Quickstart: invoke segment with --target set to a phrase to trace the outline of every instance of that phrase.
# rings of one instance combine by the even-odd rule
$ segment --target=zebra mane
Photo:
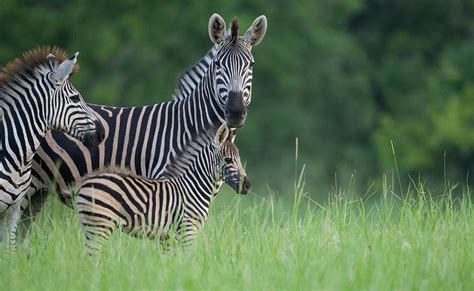
[[[179,75],[178,80],[178,84],[174,94],[172,96],[172,100],[181,100],[185,99],[190,96],[191,92],[195,89],[197,85],[202,79],[204,75],[209,68],[212,61],[217,53],[218,44],[216,44],[206,53],[207,54],[191,66],[186,69]],[[238,40],[238,31],[239,27],[237,18],[235,16],[232,20],[231,25],[228,32],[234,43]]]
[[[171,152],[169,160],[161,176],[163,179],[172,178],[178,178],[184,173],[192,166],[200,152],[206,147],[213,146],[215,135],[217,130],[213,128],[206,131],[193,134],[189,140],[185,141],[185,145],[179,150]]]
[[[231,33],[231,37],[233,42],[235,43],[239,35],[238,32],[239,27],[237,18],[235,17],[233,17],[231,23],[231,29],[230,27]]]
[[[3,158],[3,147],[4,135],[4,130],[0,130],[0,160],[2,156]],[[2,121],[3,123],[3,110],[0,106],[0,128],[3,127]]]
[[[206,53],[207,54],[191,66],[186,69],[179,75],[178,80],[178,84],[174,94],[172,95],[173,100],[181,100],[185,99],[190,96],[191,92],[195,89],[197,85],[202,79],[204,75],[207,71],[209,67],[217,52],[217,45],[215,45]]]
[[[115,174],[124,177],[130,177],[135,178],[139,177],[142,179],[147,179],[144,177],[139,176],[130,170],[130,169],[131,168],[118,166],[111,165],[100,169],[98,169],[84,175],[78,180],[70,186],[73,193],[77,193],[79,190],[80,185],[86,180],[95,176],[103,174]]]
[[[62,62],[68,58],[67,53],[64,49],[59,48],[55,46],[41,46],[25,52],[21,54],[21,56],[16,58],[3,67],[0,72],[0,87],[6,87],[15,76],[21,74],[25,74],[29,75],[32,74],[35,68],[46,63],[48,60],[48,55],[52,53],[57,61]],[[78,69],[78,64],[75,64],[73,71],[71,75],[75,73]]]
[[[103,168],[99,170],[94,171],[93,173],[95,174],[112,173],[124,176],[131,176],[136,177],[137,175],[131,171],[131,169],[127,167],[116,166],[114,165],[110,165],[108,166]]]

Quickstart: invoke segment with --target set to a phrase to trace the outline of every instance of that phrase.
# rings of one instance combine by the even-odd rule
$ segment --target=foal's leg
[[[191,246],[192,242],[200,231],[202,228],[204,222],[199,219],[193,218],[187,215],[185,215],[182,220],[177,229],[176,238],[184,249],[187,249]]]
[[[83,211],[79,210],[79,219],[82,227],[85,233],[85,237],[86,239],[85,244],[89,255],[99,257],[103,243],[109,239],[118,225],[116,221],[112,217],[108,218],[100,217],[91,217],[87,211]]]

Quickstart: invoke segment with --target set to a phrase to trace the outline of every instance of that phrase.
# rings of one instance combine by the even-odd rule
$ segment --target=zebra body
[[[105,129],[105,141],[96,149],[86,149],[63,134],[55,132],[47,135],[33,162],[34,177],[31,192],[39,197],[43,189],[47,189],[50,183],[55,183],[55,187],[64,202],[71,201],[70,188],[86,174],[110,166],[125,167],[130,168],[133,173],[152,179],[158,179],[165,169],[171,154],[180,150],[186,143],[186,138],[199,132],[218,127],[224,122],[231,127],[240,127],[246,118],[246,106],[250,103],[253,57],[250,51],[252,46],[258,44],[264,36],[266,29],[266,18],[262,16],[257,18],[243,37],[238,36],[236,20],[232,25],[230,30],[226,31],[223,19],[215,14],[209,20],[209,33],[215,46],[202,60],[182,75],[173,101],[142,107],[120,108],[95,105],[90,106],[99,117]],[[33,212],[39,209],[44,199],[37,199],[37,206],[33,206]],[[62,163],[56,166],[59,159]],[[24,208],[28,204],[25,199]]]
[[[239,154],[236,146],[232,143],[229,130],[226,125],[222,125],[217,132],[213,131],[215,137],[205,134],[190,142],[178,155],[174,155],[170,166],[161,179],[157,180],[151,180],[131,174],[109,169],[104,172],[96,173],[88,176],[80,183],[76,203],[76,207],[80,222],[85,232],[87,249],[92,253],[99,252],[103,242],[111,236],[114,230],[118,227],[128,234],[150,238],[168,239],[170,230],[175,230],[176,237],[183,245],[188,245],[201,229],[208,215],[210,203],[224,181],[239,193],[246,194],[250,187],[250,183],[241,165]]]
[[[95,146],[99,144],[102,138],[101,127],[95,116],[89,109],[79,93],[68,80],[74,69],[78,53],[67,60],[65,52],[57,48],[50,48],[44,47],[27,52],[4,68],[0,78],[0,106],[2,114],[0,120],[0,217],[2,221],[0,237],[3,241],[9,233],[11,243],[14,250],[16,231],[16,225],[20,215],[20,202],[26,194],[31,182],[31,170],[32,160],[44,136],[52,129],[61,130],[89,146]]]

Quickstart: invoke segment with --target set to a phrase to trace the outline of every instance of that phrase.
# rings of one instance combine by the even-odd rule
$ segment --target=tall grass
[[[443,195],[435,197],[420,184],[413,184],[407,193],[394,195],[393,187],[385,181],[381,190],[369,189],[363,196],[335,187],[327,202],[321,205],[309,199],[304,187],[304,166],[297,174],[293,201],[274,199],[272,195],[263,196],[252,193],[246,198],[229,192],[220,194],[213,205],[210,217],[203,231],[189,250],[183,251],[179,249],[165,254],[157,241],[135,239],[118,232],[105,245],[99,262],[86,256],[82,235],[74,211],[65,208],[54,199],[47,202],[46,210],[34,225],[24,244],[19,249],[16,257],[10,257],[5,246],[0,255],[0,290],[113,289],[183,289],[188,290],[215,289],[219,290],[236,289],[264,290],[287,289],[296,290],[321,289],[346,290],[363,289],[386,290],[392,289],[459,290],[474,290],[474,214],[469,189],[456,199],[449,189]]]

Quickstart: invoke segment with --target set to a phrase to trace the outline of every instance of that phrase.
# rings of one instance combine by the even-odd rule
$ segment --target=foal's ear
[[[231,142],[234,143],[235,143],[235,140],[237,132],[237,128],[232,128],[234,129],[229,129],[229,135],[228,140],[229,138]]]
[[[67,79],[72,72],[74,68],[74,66],[77,61],[77,57],[79,54],[79,52],[76,52],[73,56],[68,59],[64,60],[55,70],[53,74],[53,78],[58,84],[63,82]],[[51,53],[48,57],[54,57]]]
[[[222,147],[223,144],[228,140],[230,133],[230,131],[228,127],[224,122],[219,128],[217,131],[215,138],[215,143],[218,147]]]
[[[215,13],[210,17],[208,25],[209,36],[212,42],[216,44],[218,44],[223,41],[225,33],[225,29],[226,27],[224,19],[219,15],[219,14]]]
[[[262,15],[255,19],[251,26],[243,36],[243,40],[252,46],[255,46],[259,44],[263,39],[265,35],[267,28],[267,20],[266,16]]]

